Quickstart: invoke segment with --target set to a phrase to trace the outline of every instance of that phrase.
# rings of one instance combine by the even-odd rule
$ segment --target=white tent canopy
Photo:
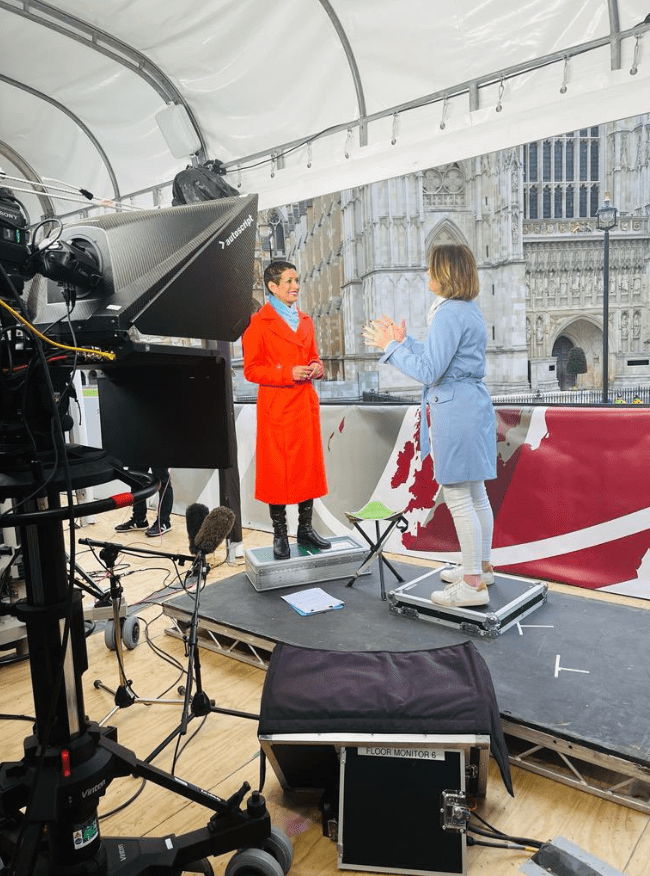
[[[188,0],[163,4],[156,0],[56,0],[0,0],[0,164],[8,186],[21,188],[13,179],[61,180],[98,197],[151,206],[151,191],[168,204],[172,178],[188,164],[217,158],[228,167],[228,181],[244,193],[259,193],[261,209],[458,160],[501,148],[650,110],[649,0],[291,0]],[[81,205],[58,197],[37,199],[17,192],[36,222],[47,210],[63,216]]]

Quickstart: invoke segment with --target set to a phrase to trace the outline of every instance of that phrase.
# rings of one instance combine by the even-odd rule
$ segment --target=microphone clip
[[[204,581],[212,568],[205,558],[206,557],[200,550],[193,560],[192,566],[187,572],[184,579],[184,588],[192,588],[197,585],[200,580]]]

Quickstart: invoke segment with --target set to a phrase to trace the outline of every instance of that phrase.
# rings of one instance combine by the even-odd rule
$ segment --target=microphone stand
[[[259,715],[215,706],[214,701],[209,698],[202,685],[200,655],[197,632],[199,616],[200,594],[205,584],[207,572],[205,559],[206,553],[200,550],[195,558],[193,568],[189,576],[196,574],[196,586],[193,609],[186,638],[186,653],[188,658],[187,681],[182,717],[179,724],[151,753],[144,762],[149,763],[157,757],[174,739],[186,735],[189,722],[197,717],[204,717],[211,713],[234,716],[259,721]],[[192,695],[193,682],[196,681],[196,692]]]
[[[112,596],[110,590],[102,590],[91,576],[85,571],[79,563],[75,561],[74,565],[75,579],[75,585],[87,594],[96,600],[90,609],[84,609],[84,619],[90,622],[106,619],[113,616],[112,605]],[[127,616],[128,605],[123,598],[120,603],[120,617],[123,621]],[[128,648],[129,643],[125,640]],[[66,555],[68,562],[70,558]]]
[[[169,559],[178,562],[180,566],[188,562],[193,563],[195,558],[191,555],[187,555],[167,552],[133,546],[124,546],[116,543],[99,541],[86,538],[78,539],[79,544],[96,547],[109,549],[116,548],[121,552],[135,555],[159,557]]]
[[[155,698],[143,698],[136,695],[132,688],[132,681],[127,678],[124,667],[122,646],[124,639],[120,615],[121,611],[123,591],[120,581],[120,576],[116,574],[114,569],[117,558],[121,552],[162,557],[176,561],[182,565],[186,561],[193,561],[193,557],[179,554],[174,554],[141,548],[128,548],[115,543],[97,541],[90,539],[79,539],[80,544],[101,548],[99,556],[109,572],[110,587],[109,596],[112,606],[114,634],[114,643],[119,675],[119,684],[117,689],[110,688],[99,679],[94,680],[94,688],[106,691],[113,696],[115,705],[97,724],[102,727],[119,709],[129,707],[137,703],[145,705],[182,705],[184,700]]]

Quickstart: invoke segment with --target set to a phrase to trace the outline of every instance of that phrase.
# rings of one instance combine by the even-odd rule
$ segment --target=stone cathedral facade
[[[260,217],[263,249],[266,236],[271,242],[261,256],[285,256],[297,264],[301,278],[300,307],[313,317],[327,378],[349,388],[372,388],[381,392],[410,395],[419,390],[392,367],[378,365],[379,352],[365,348],[360,335],[362,323],[383,313],[406,321],[409,334],[424,337],[431,300],[425,266],[430,247],[438,242],[465,242],[477,256],[481,285],[480,303],[488,326],[487,385],[496,394],[602,386],[604,259],[604,233],[596,227],[596,212],[607,192],[618,211],[618,224],[609,234],[609,379],[612,389],[650,383],[650,114],[587,129],[460,162],[319,197]],[[577,376],[566,372],[568,352],[576,346],[584,350],[588,372]]]

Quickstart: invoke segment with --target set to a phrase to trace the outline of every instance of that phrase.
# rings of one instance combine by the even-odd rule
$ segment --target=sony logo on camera
[[[16,209],[6,209],[0,203],[0,217],[9,220],[15,225],[20,225],[22,228],[26,224],[23,215]]]
[[[10,189],[3,187],[0,190],[0,219],[4,219],[10,221],[15,227],[24,228],[27,226],[27,218],[20,203],[14,197]]]

